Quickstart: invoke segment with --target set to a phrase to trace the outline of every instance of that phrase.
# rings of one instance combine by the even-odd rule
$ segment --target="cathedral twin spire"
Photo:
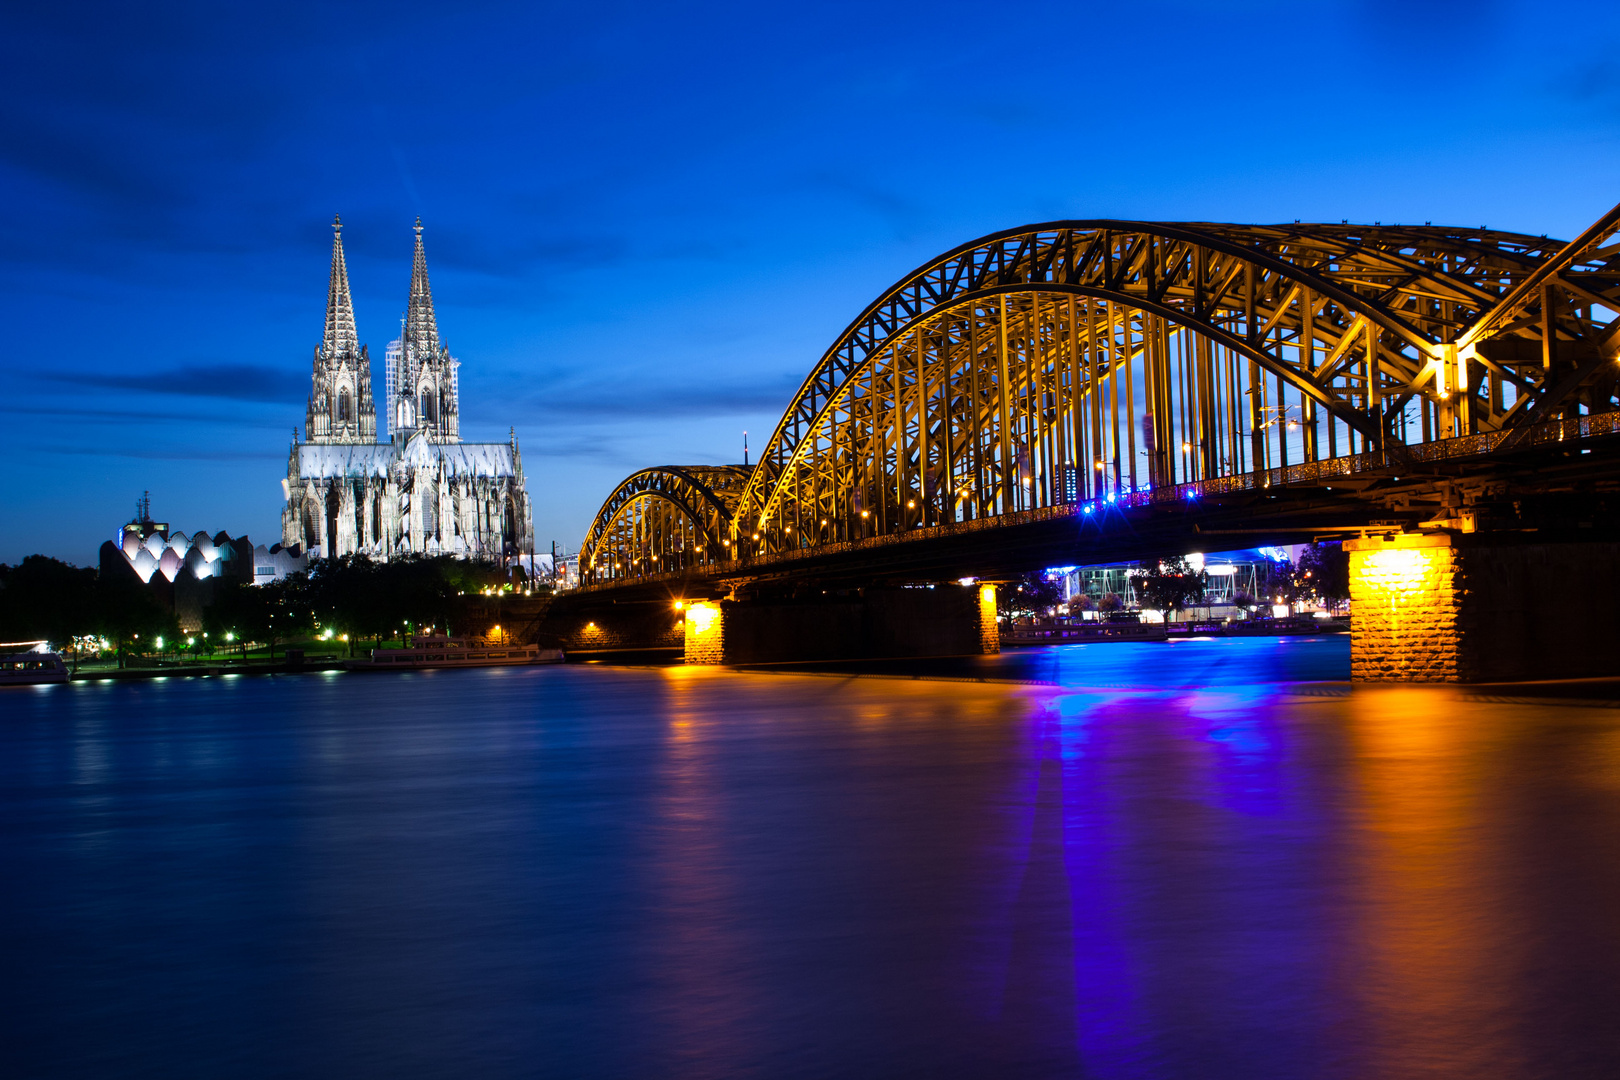
[[[422,237],[423,226],[417,217],[410,293],[400,341],[388,350],[389,389],[392,399],[385,403],[393,430],[405,435],[419,430],[438,443],[460,441],[455,369],[458,365],[439,340]],[[342,241],[340,218],[335,217],[332,261],[323,342],[315,354],[312,389],[307,416],[306,437],[312,442],[347,443],[374,443],[376,436],[376,417],[373,403],[368,349],[359,345]]]
[[[401,436],[416,431],[434,442],[459,442],[459,414],[456,383],[457,362],[443,345],[438,334],[422,236],[423,228],[419,216],[414,226],[415,236],[410,294],[399,349],[389,354],[397,357],[398,368],[389,381],[395,387],[396,400],[389,405]]]
[[[341,235],[341,220],[335,216],[333,225],[334,235],[323,350],[328,356],[351,355],[358,354],[359,348]]]
[[[409,300],[404,330],[403,342],[421,358],[438,355],[440,347],[422,236],[423,227],[419,216],[414,226],[415,242]]]
[[[335,217],[332,263],[323,343],[315,352],[312,376],[312,388],[306,415],[306,437],[313,442],[348,443],[374,441],[376,425],[371,387],[369,351],[358,343],[342,241],[340,219]]]

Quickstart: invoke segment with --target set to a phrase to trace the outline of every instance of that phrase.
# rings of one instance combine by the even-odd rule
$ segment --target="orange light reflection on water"
[[[1443,688],[1361,689],[1346,700],[1344,717],[1352,764],[1345,872],[1351,883],[1345,953],[1339,966],[1344,988],[1359,1005],[1369,1074],[1391,1076],[1426,1075],[1437,1069],[1456,1076],[1517,1075],[1521,1056],[1513,1036],[1515,1012],[1523,1005],[1509,975],[1516,928],[1504,923],[1510,909],[1496,887],[1508,859],[1491,820],[1501,792],[1496,783],[1503,747],[1480,708],[1459,707],[1457,692]]]

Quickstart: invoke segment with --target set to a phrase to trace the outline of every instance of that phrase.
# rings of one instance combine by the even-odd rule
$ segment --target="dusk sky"
[[[394,4],[375,6],[8,4],[1,23],[0,254],[6,333],[0,436],[7,476],[0,526],[0,562],[39,552],[88,565],[149,488],[157,520],[277,543],[289,438],[303,424],[312,352],[321,339],[334,213],[341,213],[359,331],[374,360],[375,382],[407,301],[413,218],[421,215],[441,334],[461,363],[462,437],[499,440],[515,425],[535,510],[537,549],[575,548],[599,504],[623,475],[647,465],[739,461],[744,428],[757,451],[826,345],[886,286],[935,254],[993,230],[1060,218],[1476,224],[1568,238],[1620,200],[1620,4],[1391,3],[878,5]]]

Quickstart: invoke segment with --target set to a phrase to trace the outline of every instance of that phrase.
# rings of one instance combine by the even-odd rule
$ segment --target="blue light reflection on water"
[[[1266,881],[1284,893],[1309,872],[1270,823],[1244,819],[1285,817],[1291,794],[1279,764],[1284,748],[1271,716],[1280,687],[1261,683],[1177,693],[1072,693],[1052,698],[1040,720],[1040,791],[1033,796],[1032,853],[1045,824],[1051,861],[1062,865],[1070,903],[1077,1074],[1128,1077],[1203,1075],[1312,1075],[1313,1053],[1308,1027],[1275,1022],[1280,1008],[1294,1015],[1307,1005],[1290,981],[1313,944],[1309,927],[1252,907],[1254,881]],[[1237,956],[1241,956],[1248,979],[1203,997]],[[1180,985],[1189,967],[1205,973],[1198,994],[1187,994]],[[1173,767],[1166,769],[1157,747],[1173,739]],[[1149,759],[1160,763],[1149,775],[1136,767]],[[1166,1015],[1181,1015],[1185,1020],[1167,1028]]]
[[[1620,711],[1468,702],[1445,690],[1358,691],[1297,684],[1345,662],[1342,639],[1065,647],[1024,652],[1015,664],[1062,678],[1039,686],[595,668],[79,686],[0,697],[0,927],[7,990],[0,1025],[11,1074],[26,1076],[198,1075],[1383,1077],[1409,1075],[1588,1076],[1620,1057],[1620,927]]]
[[[1347,680],[1349,673],[1349,635],[1231,638],[1196,637],[1168,642],[1101,642],[1032,649],[1010,649],[995,657],[984,657],[981,666],[987,673],[1078,687],[1158,691],[1215,687],[1247,687],[1280,682]]]

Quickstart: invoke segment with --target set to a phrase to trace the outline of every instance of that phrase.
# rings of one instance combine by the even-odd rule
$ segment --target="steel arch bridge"
[[[1244,484],[1261,475],[1332,474],[1334,463],[1453,447],[1468,439],[1492,449],[1547,423],[1613,411],[1620,368],[1619,206],[1570,243],[1481,228],[1064,221],[1007,230],[963,245],[915,269],[874,300],[828,348],[785,411],[755,467],[652,469],[629,477],[603,505],[581,550],[585,581],[605,583],[689,567],[755,563],[917,530],[1026,518],[1031,511],[1075,512],[1096,501],[1137,501],[1182,487]]]
[[[748,480],[749,470],[740,466],[666,466],[645,469],[631,475],[616,488],[596,517],[581,549],[583,568],[597,563],[605,574],[620,577],[642,576],[710,565],[730,547],[735,507]]]

